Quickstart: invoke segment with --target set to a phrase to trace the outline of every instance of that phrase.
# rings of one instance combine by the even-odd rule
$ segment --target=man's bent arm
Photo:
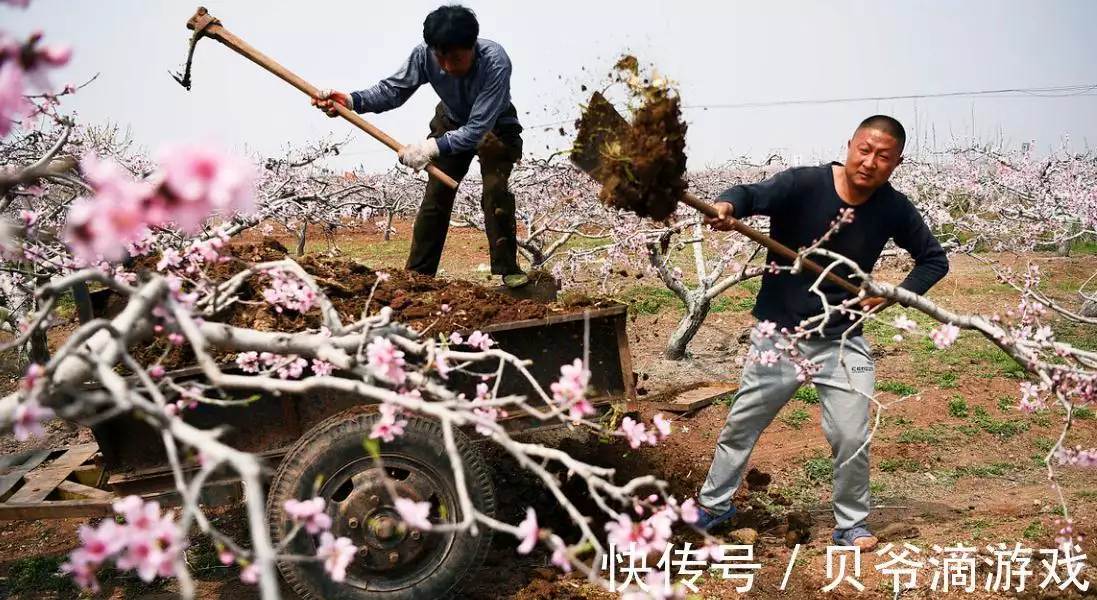
[[[716,202],[728,202],[734,207],[734,216],[738,219],[743,219],[753,215],[761,215],[772,216],[787,204],[786,200],[794,194],[796,187],[796,175],[792,169],[788,169],[760,182],[752,184],[737,185],[726,190],[717,197]]]
[[[487,83],[478,95],[472,109],[467,123],[455,130],[446,133],[437,139],[439,150],[442,155],[453,154],[476,149],[487,133],[493,129],[499,116],[507,107],[510,87],[511,65],[509,61],[504,61],[497,65],[493,65],[492,71],[489,75]]]
[[[427,81],[424,70],[425,66],[425,45],[420,45],[414,49],[410,56],[399,71],[370,88],[350,93],[355,113],[379,113],[394,109],[404,104],[414,93],[421,86]]]
[[[897,220],[897,229],[893,235],[897,245],[909,252],[915,261],[915,266],[899,286],[920,295],[927,293],[931,287],[941,280],[949,272],[949,263],[946,252],[932,233],[916,207],[907,199],[903,204],[903,213]]]

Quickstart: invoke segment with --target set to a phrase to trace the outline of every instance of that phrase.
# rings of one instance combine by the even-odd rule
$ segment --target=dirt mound
[[[680,99],[665,79],[659,77],[643,78],[639,75],[639,63],[635,57],[625,56],[615,66],[618,81],[626,83],[632,100],[640,103],[632,111],[631,122],[623,119],[612,105],[596,95],[576,124],[578,134],[572,148],[576,156],[598,156],[599,166],[590,173],[603,185],[599,198],[607,206],[632,212],[661,221],[672,215],[687,189],[685,143],[686,125],[681,118]]]
[[[427,335],[447,334],[454,331],[469,331],[501,323],[542,318],[606,304],[596,299],[569,300],[565,303],[542,303],[531,300],[521,300],[467,281],[435,278],[404,270],[383,271],[387,278],[378,283],[378,273],[365,266],[348,259],[307,256],[297,261],[329,298],[344,324],[356,322],[365,311],[374,315],[383,307],[391,307],[397,321]],[[319,329],[323,323],[319,306],[304,313],[284,308],[280,312],[264,300],[263,293],[271,284],[269,274],[250,276],[238,291],[239,301],[207,320],[263,331],[295,332]],[[207,268],[208,276],[215,281],[224,281],[247,268],[250,263],[281,260],[287,257],[287,249],[275,240],[265,240],[259,244],[235,244],[227,246],[229,261],[217,263]],[[189,365],[195,358],[188,345],[174,346],[162,335],[153,340],[130,349],[143,365],[160,361],[167,370]],[[133,262],[135,271],[155,271],[160,256],[143,256]],[[108,316],[112,316],[124,307],[124,299],[119,297],[108,303]],[[530,278],[538,281],[551,276],[534,271]]]

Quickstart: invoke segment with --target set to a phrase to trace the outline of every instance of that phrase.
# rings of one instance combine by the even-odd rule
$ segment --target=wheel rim
[[[393,591],[414,586],[425,580],[442,565],[454,544],[456,534],[414,530],[404,526],[382,477],[382,472],[373,458],[365,457],[346,464],[323,483],[318,495],[324,498],[332,522],[331,533],[337,537],[348,537],[360,551],[347,569],[345,585],[369,591]],[[432,506],[428,517],[432,524],[453,523],[459,509],[455,492],[438,471],[413,456],[382,452],[381,459],[397,496],[417,502],[428,502]]]

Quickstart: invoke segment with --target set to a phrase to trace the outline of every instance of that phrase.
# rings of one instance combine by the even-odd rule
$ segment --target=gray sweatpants
[[[820,397],[822,412],[822,428],[831,447],[834,467],[833,494],[834,513],[838,530],[864,525],[869,512],[870,492],[870,465],[867,441],[870,429],[871,399],[875,382],[874,363],[868,343],[861,335],[847,340],[840,360],[841,340],[803,340],[797,345],[800,357],[820,366],[813,379]],[[777,352],[781,360],[767,367],[756,360],[744,367],[739,388],[717,444],[713,461],[698,499],[702,505],[720,514],[731,508],[731,500],[742,481],[749,457],[759,437],[802,384],[797,378],[797,367],[775,345],[787,346],[788,340],[779,333],[764,339],[754,327],[751,334],[752,353]]]

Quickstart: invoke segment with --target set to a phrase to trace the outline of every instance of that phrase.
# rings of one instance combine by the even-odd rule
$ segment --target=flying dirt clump
[[[631,104],[631,121],[621,117],[613,106],[597,92],[576,124],[577,135],[572,151],[573,159],[601,183],[600,201],[612,208],[621,209],[660,221],[668,220],[687,191],[685,143],[686,125],[682,120],[680,100],[669,81],[661,77],[642,78],[639,72],[639,62],[634,56],[624,56],[615,66],[617,81],[626,84]]]

